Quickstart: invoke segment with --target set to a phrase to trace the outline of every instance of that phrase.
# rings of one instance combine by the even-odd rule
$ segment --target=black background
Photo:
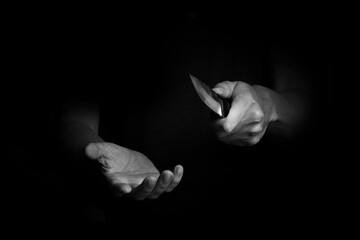
[[[329,211],[329,189],[333,183],[327,176],[333,163],[324,156],[329,146],[326,123],[319,129],[318,123],[327,116],[331,75],[331,63],[327,27],[332,21],[318,9],[289,5],[286,11],[278,10],[266,11],[241,4],[237,7],[226,7],[182,5],[165,8],[158,6],[120,6],[114,11],[66,6],[19,7],[7,20],[9,45],[8,69],[11,73],[7,78],[8,85],[6,137],[9,143],[10,174],[8,199],[9,221],[16,223],[88,223],[89,206],[104,210],[108,222],[126,226],[148,222],[150,227],[161,223],[169,229],[191,230],[200,222],[224,230],[241,225],[286,225],[292,227],[315,226],[325,218],[330,218],[333,213]],[[252,84],[271,86],[271,67],[268,61],[268,48],[274,45],[288,51],[311,76],[311,85],[314,92],[311,123],[297,140],[279,143],[265,137],[258,145],[246,148],[224,145],[216,140],[209,129],[209,112],[194,92],[188,74],[191,73],[212,86],[221,81],[247,81]],[[71,184],[70,173],[74,171],[71,162],[63,158],[56,139],[57,121],[61,109],[72,96],[101,101],[100,136],[106,140],[142,152],[152,160],[159,170],[172,169],[177,163],[184,166],[184,178],[176,190],[153,201],[136,202],[126,198],[116,199],[94,191],[84,193],[78,189],[79,185],[90,191],[95,183],[85,177],[81,183]]]

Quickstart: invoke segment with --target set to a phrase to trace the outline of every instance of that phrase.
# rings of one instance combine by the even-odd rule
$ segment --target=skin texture
[[[311,80],[301,66],[292,62],[293,58],[281,53],[274,49],[271,59],[272,64],[274,68],[273,77],[275,85],[271,89],[257,85],[253,85],[240,81],[233,82],[227,81],[218,83],[213,90],[222,97],[230,100],[232,104],[229,114],[226,118],[212,122],[218,139],[224,143],[239,146],[251,146],[257,144],[265,134],[270,135],[276,139],[281,138],[290,139],[297,135],[308,118],[309,101],[307,103],[308,84]],[[100,137],[98,131],[100,123],[100,111],[98,103],[94,102],[92,98],[88,99],[76,99],[69,99],[69,104],[64,107],[60,129],[61,141],[69,157],[82,164],[79,160],[86,156],[88,160],[95,160],[102,164],[102,171],[109,181],[111,187],[116,196],[127,196],[137,200],[150,199],[156,199],[163,193],[172,191],[181,180],[183,173],[183,167],[177,164],[172,171],[168,170],[160,172],[145,155],[136,151],[108,142]]]
[[[120,197],[126,196],[136,200],[151,199],[155,199],[165,192],[170,192],[178,185],[182,178],[183,172],[183,167],[179,165],[175,166],[173,170],[165,170],[160,173],[151,160],[141,153],[118,145],[114,143],[110,143],[101,138],[98,133],[99,125],[99,108],[97,105],[77,103],[72,105],[67,108],[61,121],[61,130],[60,137],[68,155],[72,159],[82,168],[82,160],[85,156],[86,161],[98,161],[101,167],[95,171],[101,171],[107,179],[113,194]]]
[[[183,174],[183,168],[179,165],[175,166],[173,172],[168,170],[163,171],[161,174],[151,161],[146,156],[139,152],[128,149],[115,144],[113,143],[104,142],[100,143],[92,143],[87,146],[85,150],[86,156],[100,162],[103,168],[103,172],[111,184],[114,195],[121,196],[127,194],[137,200],[142,200],[146,198],[155,199],[165,192],[170,192],[177,186],[181,179]]]
[[[259,86],[252,86],[244,82],[239,81],[235,82],[226,81],[217,84],[213,90],[218,94],[224,98],[231,99],[232,103],[231,108],[227,117],[214,122],[214,126],[216,134],[219,140],[225,143],[240,146],[249,146],[258,143],[264,135],[269,123],[277,120],[278,118],[274,103],[271,98],[271,97],[266,88]]]

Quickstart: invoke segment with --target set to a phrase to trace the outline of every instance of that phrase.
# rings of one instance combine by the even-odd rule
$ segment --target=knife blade
[[[192,82],[197,93],[200,98],[212,111],[216,113],[219,118],[226,118],[229,112],[230,108],[230,102],[226,99],[223,98],[216,93],[209,87],[203,82],[194,76],[190,74],[189,74]]]

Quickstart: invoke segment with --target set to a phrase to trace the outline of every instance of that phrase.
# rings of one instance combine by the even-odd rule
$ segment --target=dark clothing
[[[240,222],[275,221],[292,218],[308,220],[319,215],[321,210],[319,199],[322,190],[318,174],[322,161],[317,143],[306,134],[296,140],[281,144],[276,144],[266,137],[254,147],[238,147],[226,145],[216,140],[209,126],[209,111],[196,95],[188,74],[192,74],[212,86],[224,80],[239,81],[271,87],[272,83],[271,47],[275,45],[298,57],[315,79],[312,86],[316,89],[323,84],[327,76],[320,61],[323,51],[320,40],[308,39],[310,33],[303,30],[295,31],[288,30],[287,26],[274,27],[269,23],[243,24],[245,19],[224,14],[216,18],[203,11],[180,11],[173,14],[168,13],[159,17],[143,12],[131,19],[123,14],[118,23],[108,28],[95,22],[82,25],[66,24],[55,22],[48,34],[44,34],[47,25],[33,36],[46,35],[48,39],[36,44],[41,50],[35,61],[30,57],[25,61],[33,63],[24,74],[32,76],[28,84],[23,85],[20,107],[24,116],[36,117],[30,124],[36,127],[25,134],[36,138],[24,141],[30,142],[30,152],[39,145],[31,143],[45,140],[46,154],[64,164],[52,143],[56,141],[52,121],[56,121],[61,107],[66,105],[67,99],[85,99],[101,103],[100,136],[105,140],[143,153],[151,159],[159,170],[171,169],[177,164],[183,165],[185,170],[182,182],[171,194],[165,194],[155,201],[148,200],[137,202],[125,198],[117,199],[106,196],[95,202],[73,204],[66,185],[62,187],[61,178],[53,161],[49,171],[45,162],[50,160],[46,157],[38,163],[33,154],[27,156],[34,174],[28,173],[40,195],[49,198],[43,210],[44,218],[51,218],[45,209],[56,209],[61,201],[62,206],[53,215],[72,219],[80,204],[94,204],[105,211],[107,221],[121,223],[130,220],[151,218],[156,222],[176,216],[186,230],[199,221],[214,225],[232,222],[234,218]],[[54,173],[57,186],[48,186],[47,178]],[[27,101],[30,96],[33,108],[21,108]],[[26,86],[36,90],[33,95],[27,92]],[[313,102],[319,109],[323,103]],[[38,52],[34,50],[28,53],[33,56]],[[36,81],[38,75],[43,81]]]

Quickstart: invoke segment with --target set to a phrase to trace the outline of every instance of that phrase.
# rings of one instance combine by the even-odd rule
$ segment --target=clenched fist
[[[225,143],[241,146],[252,145],[256,144],[263,136],[269,123],[277,120],[277,115],[274,103],[267,89],[264,87],[256,85],[252,86],[244,82],[239,81],[235,82],[226,81],[217,84],[213,90],[222,97],[230,100],[231,104],[231,108],[227,117],[216,121],[214,123],[216,134],[219,140]]]

